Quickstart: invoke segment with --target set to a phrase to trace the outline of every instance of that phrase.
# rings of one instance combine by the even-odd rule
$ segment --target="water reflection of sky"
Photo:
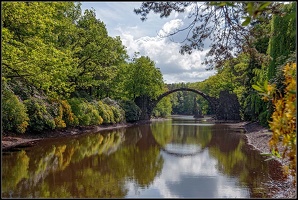
[[[215,124],[200,123],[186,123],[188,124],[184,123],[172,123],[171,126],[177,125],[184,126],[214,126]]]
[[[176,157],[165,152],[160,152],[165,162],[160,176],[155,178],[154,183],[147,188],[137,188],[132,181],[128,182],[127,185],[129,191],[126,198],[133,197],[162,198],[235,198],[249,198],[249,190],[247,189],[238,187],[238,180],[234,178],[230,178],[219,172],[216,168],[217,160],[209,156],[208,150],[206,150],[197,155],[188,157]]]

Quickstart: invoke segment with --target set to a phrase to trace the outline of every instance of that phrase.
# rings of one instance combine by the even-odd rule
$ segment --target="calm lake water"
[[[36,146],[13,152],[2,152],[2,197],[39,198],[188,198],[267,198],[267,188],[265,183],[272,179],[271,170],[265,157],[248,147],[243,139],[244,131],[240,129],[231,129],[229,126],[210,122],[198,121],[191,116],[173,116],[170,120],[158,121],[147,124],[89,134],[68,138],[50,139],[38,142]]]

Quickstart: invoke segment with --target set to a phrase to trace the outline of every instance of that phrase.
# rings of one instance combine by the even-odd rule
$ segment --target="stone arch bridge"
[[[201,96],[205,99],[207,100],[211,109],[212,113],[214,113],[217,120],[240,120],[240,105],[239,103],[236,95],[227,91],[221,91],[219,97],[220,98],[212,97],[198,90],[189,88],[178,88],[176,89],[170,90],[164,93],[157,97],[157,99],[151,99],[147,96],[141,96],[136,98],[135,101],[136,105],[138,105],[142,111],[140,119],[143,120],[149,120],[151,117],[152,112],[155,107],[160,100],[168,95],[178,91],[188,91],[193,92]]]

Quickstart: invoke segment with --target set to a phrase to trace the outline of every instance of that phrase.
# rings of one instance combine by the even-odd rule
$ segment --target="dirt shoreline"
[[[154,121],[163,120],[167,119],[152,119],[147,121],[141,121],[134,123],[122,123],[114,125],[87,126],[86,127],[80,126],[81,127],[63,129],[44,132],[40,134],[25,134],[23,135],[11,133],[6,133],[2,134],[2,151],[7,151],[11,150],[15,148],[21,148],[35,145],[39,140],[43,140],[49,138],[67,137],[71,137],[87,133],[96,132],[103,130],[109,130],[132,126],[137,125],[150,123]],[[269,153],[270,151],[268,144],[272,134],[271,131],[261,126],[256,122],[237,122],[229,121],[231,122],[221,121],[213,121],[217,123],[225,124],[234,128],[246,130],[244,134],[246,139],[247,144],[261,153]],[[271,198],[297,198],[297,192],[296,188],[292,183],[293,177],[288,176],[281,182],[277,183],[273,181],[271,186],[269,185],[272,189],[270,193]],[[279,162],[281,166],[287,165],[287,161],[283,161],[279,159],[273,159]]]

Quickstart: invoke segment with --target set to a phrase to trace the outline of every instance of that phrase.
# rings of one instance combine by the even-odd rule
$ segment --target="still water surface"
[[[262,183],[267,182],[270,178],[268,162],[257,152],[249,149],[243,138],[243,130],[232,130],[228,125],[215,124],[211,122],[197,121],[191,116],[173,116],[170,120],[158,121],[147,124],[89,134],[68,138],[50,139],[39,142],[36,146],[15,152],[2,152],[2,197],[41,198],[144,198],[248,198],[262,197],[266,198],[266,189]]]

